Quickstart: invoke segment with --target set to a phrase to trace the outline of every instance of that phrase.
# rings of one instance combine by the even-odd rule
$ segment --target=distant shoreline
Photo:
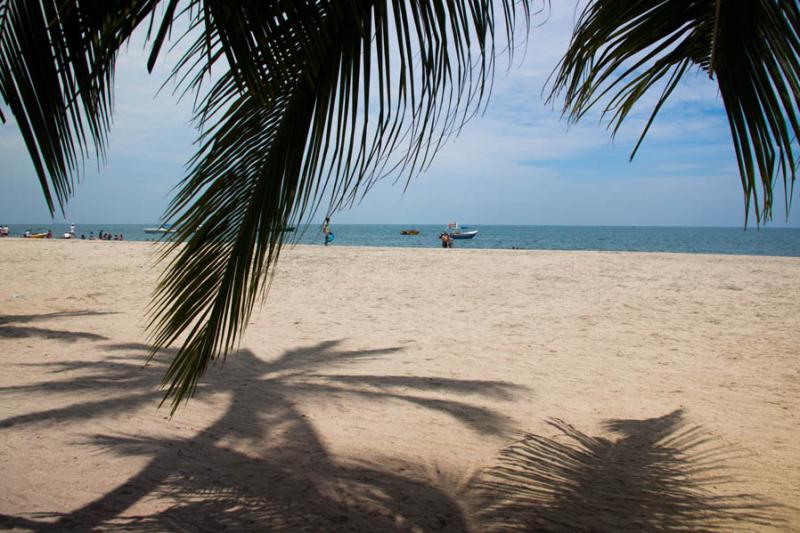
[[[478,232],[474,239],[459,239],[454,242],[455,249],[490,249],[620,251],[765,256],[800,257],[800,228],[773,228],[757,229],[696,227],[549,226],[472,225],[461,224],[462,230]],[[439,234],[447,228],[441,225],[416,225],[338,224],[334,221],[331,228],[335,236],[332,246],[358,246],[388,248],[441,248]],[[76,238],[96,236],[101,232],[115,235],[122,234],[124,241],[164,241],[164,234],[148,233],[143,230],[159,225],[141,225],[75,224]],[[286,242],[293,244],[324,245],[321,226],[311,225],[281,234]],[[51,230],[55,238],[61,238],[69,226],[8,225],[11,235],[18,236],[28,229],[35,232],[45,232]]]
[[[800,261],[799,256],[738,254],[724,253],[680,252],[661,251],[587,250],[519,249],[514,250],[505,248],[457,248],[449,250],[444,250],[440,253],[476,254],[480,255],[487,254],[539,254],[543,256],[567,254],[584,255],[605,255],[617,257],[623,255],[657,257],[661,256],[672,257],[710,257],[750,259],[761,258],[772,260]],[[150,247],[157,248],[163,241],[146,241],[130,240],[116,241],[69,239],[56,238],[50,239],[29,239],[15,236],[0,239],[0,247],[4,241],[13,242],[30,242],[40,246],[45,243],[63,243],[68,246],[74,245],[78,242],[88,243],[99,246],[109,244],[116,246]],[[381,247],[377,246],[341,245],[336,248],[342,248],[354,253],[361,252],[367,253],[376,251],[400,253],[410,251],[414,253],[435,250],[435,247],[410,247],[402,248],[394,246]],[[294,243],[284,243],[284,252],[296,248],[302,250],[306,249],[311,250],[324,246],[316,244]]]
[[[631,229],[735,229],[746,231],[780,230],[784,229],[793,230],[800,230],[800,226],[790,226],[784,225],[780,222],[773,222],[759,227],[750,223],[746,228],[742,225],[731,225],[727,226],[705,225],[696,226],[690,225],[643,225],[587,224],[489,224],[479,223],[463,224],[468,227],[513,227],[536,228],[608,228]],[[336,226],[348,227],[353,226],[371,226],[375,227],[388,226],[402,228],[420,226],[430,226],[445,227],[447,222],[437,223],[337,223]],[[76,226],[89,226],[93,227],[102,226],[112,227],[117,226],[157,227],[162,224],[158,222],[147,222],[139,223],[135,222],[115,223],[75,222]],[[54,228],[69,227],[70,222],[42,222],[40,223],[7,223],[8,226],[35,228]],[[322,226],[322,221],[306,225],[311,228]]]

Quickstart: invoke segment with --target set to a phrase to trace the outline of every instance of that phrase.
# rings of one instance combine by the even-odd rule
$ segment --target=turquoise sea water
[[[770,227],[759,229],[692,227],[651,227],[467,225],[461,227],[480,231],[473,240],[455,240],[455,248],[486,249],[509,249],[513,247],[525,249],[669,252],[787,256],[800,257],[800,228],[786,228]],[[331,246],[367,246],[435,248],[441,246],[437,236],[445,227],[440,225],[371,225],[337,224],[331,226],[336,238]],[[88,238],[91,231],[96,235],[102,230],[114,234],[122,233],[126,240],[141,241],[156,240],[157,236],[145,233],[142,229],[159,224],[76,224],[78,238],[82,234]],[[288,241],[322,246],[323,241],[319,226],[310,226],[287,234]],[[20,236],[27,228],[36,232],[51,229],[57,239],[68,230],[67,224],[8,224],[12,236]],[[422,232],[416,236],[400,236],[400,229],[417,228]]]

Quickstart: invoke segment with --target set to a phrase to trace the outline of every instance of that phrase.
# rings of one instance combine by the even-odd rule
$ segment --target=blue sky
[[[744,220],[743,196],[727,124],[714,83],[699,72],[679,87],[661,113],[632,164],[627,161],[650,109],[646,103],[633,113],[614,141],[596,114],[577,125],[568,125],[554,106],[546,104],[541,94],[547,78],[567,46],[575,12],[572,2],[554,2],[548,19],[540,26],[534,24],[524,59],[520,53],[507,71],[505,57],[500,60],[493,93],[485,114],[470,121],[458,136],[447,143],[426,172],[414,178],[404,194],[403,184],[387,179],[375,186],[359,205],[334,215],[334,223],[442,224],[454,219],[466,224],[514,224],[743,226]],[[108,161],[98,169],[95,161],[87,162],[85,174],[66,210],[68,221],[83,223],[152,223],[159,219],[193,152],[194,131],[190,126],[190,101],[180,102],[166,90],[155,96],[167,75],[175,53],[160,60],[151,76],[146,72],[147,51],[133,44],[117,63],[114,124],[111,130]],[[50,220],[39,186],[14,121],[0,127],[0,223],[32,223]],[[783,186],[778,186],[774,220],[769,227],[784,227]],[[795,205],[787,225],[800,228],[800,216]]]

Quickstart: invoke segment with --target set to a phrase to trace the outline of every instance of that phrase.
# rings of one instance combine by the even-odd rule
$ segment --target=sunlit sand
[[[158,387],[169,353],[146,367],[145,309],[160,269],[153,266],[152,243],[35,241],[0,240],[0,358],[0,527],[156,530],[504,530],[516,528],[563,530],[788,530],[799,529],[800,413],[800,258],[662,254],[321,247],[298,247],[285,250],[266,304],[256,310],[239,352],[208,372],[194,399],[171,416]]]

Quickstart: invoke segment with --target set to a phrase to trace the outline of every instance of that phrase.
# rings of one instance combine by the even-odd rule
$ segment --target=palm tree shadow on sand
[[[698,427],[686,423],[683,410],[677,410],[665,416],[643,420],[611,420],[604,423],[605,429],[619,436],[616,440],[588,436],[560,419],[551,419],[548,424],[558,433],[553,438],[528,434],[502,451],[496,466],[484,472],[475,486],[475,508],[481,509],[476,519],[485,531],[519,530],[534,531],[748,531],[785,525],[780,513],[781,507],[756,495],[724,492],[720,488],[737,481],[728,471],[727,465],[745,455],[731,447],[716,444],[715,439]]]
[[[615,440],[589,436],[557,418],[549,422],[557,437],[527,435],[502,451],[496,464],[471,484],[454,490],[448,479],[413,474],[414,467],[401,474],[389,465],[336,461],[299,405],[301,401],[361,398],[376,402],[403,402],[444,414],[484,436],[509,435],[511,422],[497,412],[440,395],[475,394],[511,401],[524,389],[511,383],[426,377],[346,374],[343,370],[360,362],[396,354],[400,348],[353,351],[339,350],[339,340],[288,351],[268,362],[245,349],[229,360],[224,372],[214,373],[198,390],[198,399],[222,392],[228,397],[216,421],[189,438],[113,434],[81,436],[70,424],[102,417],[118,417],[153,408],[163,393],[156,388],[164,369],[163,364],[140,365],[147,347],[140,344],[104,345],[111,352],[103,360],[29,364],[51,372],[43,382],[0,388],[0,395],[32,399],[64,393],[68,399],[91,397],[75,403],[0,419],[0,432],[12,427],[47,426],[83,439],[90,449],[104,449],[105,453],[146,458],[145,466],[113,490],[68,513],[41,511],[23,516],[0,516],[0,526],[40,531],[87,530],[166,531],[363,530],[369,531],[448,530],[609,531],[727,531],[780,525],[779,507],[751,494],[723,494],[716,488],[730,481],[725,467],[737,454],[729,448],[717,446],[699,427],[687,425],[682,410],[649,420],[612,420],[604,428],[620,437]],[[156,511],[136,514],[137,504],[157,500]],[[99,338],[77,335],[82,342],[100,342]],[[18,331],[28,336],[41,332]],[[38,317],[21,317],[28,323]]]
[[[82,507],[65,514],[43,512],[25,517],[0,516],[0,525],[43,531],[114,529],[145,531],[182,530],[270,530],[274,529],[435,530],[464,530],[468,528],[458,503],[442,491],[423,480],[387,471],[378,467],[338,464],[330,455],[310,421],[296,406],[299,399],[355,396],[376,401],[403,401],[448,415],[484,435],[508,434],[508,420],[498,413],[460,401],[426,397],[424,391],[477,394],[510,400],[522,388],[506,382],[401,376],[373,376],[321,373],[398,352],[400,348],[354,351],[339,350],[337,340],[287,352],[274,361],[264,361],[245,349],[229,360],[225,372],[217,373],[197,394],[227,392],[230,401],[217,421],[190,438],[155,438],[127,435],[91,435],[86,444],[113,454],[150,457],[146,465],[123,484]],[[57,427],[95,417],[143,408],[158,402],[161,393],[153,386],[164,371],[161,364],[143,368],[136,363],[147,346],[131,344],[108,346],[115,352],[103,361],[45,364],[65,379],[0,389],[0,394],[25,394],[103,392],[102,398],[0,420],[0,429],[37,424]],[[160,511],[138,517],[130,511],[138,502],[158,499]],[[134,351],[128,355],[119,355],[119,351]]]
[[[45,321],[62,318],[69,318],[116,314],[112,312],[83,310],[85,311],[67,311],[39,314],[17,315],[0,315],[0,338],[14,338],[37,337],[60,340],[66,342],[71,342],[87,340],[92,341],[108,340],[108,338],[94,333],[45,328],[27,325],[32,322]]]

